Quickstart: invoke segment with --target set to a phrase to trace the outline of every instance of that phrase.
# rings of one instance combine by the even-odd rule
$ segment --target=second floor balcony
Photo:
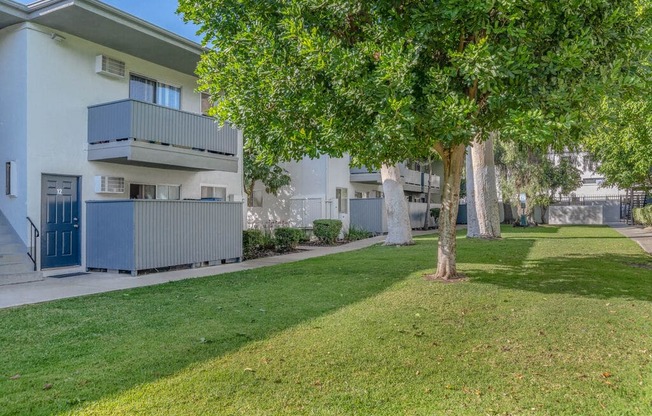
[[[400,163],[399,168],[403,187],[405,192],[418,192],[422,193],[427,192],[428,181],[430,176],[428,173],[420,172],[416,170],[410,169],[404,164]],[[382,184],[380,171],[372,170],[363,167],[361,168],[350,168],[350,181],[359,183],[378,184]],[[430,180],[430,186],[431,190],[438,191],[440,187],[440,180],[439,176],[433,174]]]
[[[206,170],[233,172],[238,172],[238,132],[227,124],[221,127],[210,117],[169,108],[136,100],[128,99],[119,101],[91,106],[88,110],[88,160],[172,169],[201,171]]]

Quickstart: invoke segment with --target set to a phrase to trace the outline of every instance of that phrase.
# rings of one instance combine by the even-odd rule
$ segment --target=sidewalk
[[[608,225],[613,228],[618,232],[623,235],[631,239],[637,243],[641,246],[643,250],[652,255],[652,230],[638,227],[637,226],[627,225],[623,223],[609,223]]]
[[[96,273],[60,278],[46,278],[41,281],[10,285],[0,286],[0,308],[5,308],[54,300],[159,284],[186,279],[216,275],[299,261],[311,258],[352,251],[364,248],[384,242],[386,236],[379,236],[357,241],[338,246],[328,247],[315,247],[311,246],[299,247],[305,250],[290,254],[251,260],[239,263],[234,263],[223,265],[156,273],[135,277],[128,274]],[[433,231],[413,231],[413,236],[433,233]]]

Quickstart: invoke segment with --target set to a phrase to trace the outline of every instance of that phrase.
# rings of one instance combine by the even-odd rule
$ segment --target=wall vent
[[[125,62],[121,61],[108,57],[104,55],[98,55],[96,58],[96,73],[101,74],[107,76],[118,78],[124,78],[126,73],[126,66]]]
[[[117,194],[125,192],[125,181],[123,177],[119,177],[95,176],[95,193],[104,193]]]

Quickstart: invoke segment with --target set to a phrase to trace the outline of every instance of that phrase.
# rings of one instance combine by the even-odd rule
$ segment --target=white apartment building
[[[6,241],[26,245],[35,261],[35,269],[51,274],[92,268],[132,271],[166,265],[208,262],[240,257],[240,236],[231,244],[238,249],[202,253],[200,257],[179,254],[175,247],[206,244],[225,227],[209,218],[230,203],[197,205],[196,200],[234,201],[227,216],[237,226],[228,234],[240,233],[243,223],[242,134],[227,125],[220,127],[202,113],[209,104],[207,98],[197,92],[195,69],[203,49],[199,45],[96,0],[42,0],[25,6],[9,0],[0,0],[0,157],[5,167],[0,173],[5,190],[0,196],[0,210],[7,228],[19,241]],[[197,229],[215,230],[195,238],[190,235]],[[20,273],[18,266],[6,267],[5,274]],[[146,246],[153,251],[145,261]]]

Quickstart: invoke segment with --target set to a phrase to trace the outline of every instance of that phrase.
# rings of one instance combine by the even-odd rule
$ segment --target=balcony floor
[[[232,156],[198,150],[188,149],[180,147],[140,141],[130,140],[113,141],[105,143],[88,144],[88,160],[129,165],[193,171],[215,171],[238,172],[238,160],[237,156]]]

